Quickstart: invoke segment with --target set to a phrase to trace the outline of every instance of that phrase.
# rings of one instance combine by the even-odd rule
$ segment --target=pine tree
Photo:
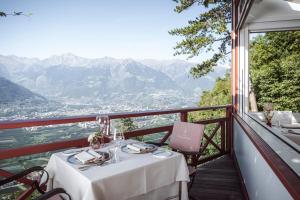
[[[20,15],[27,16],[28,17],[32,15],[32,13],[25,14],[22,12],[17,12],[15,11],[11,13],[7,13],[7,12],[0,11],[0,17],[15,16],[22,16]]]
[[[174,47],[175,51],[174,55],[186,55],[190,58],[200,56],[205,56],[205,52],[213,52],[213,56],[210,58],[198,64],[191,69],[191,73],[193,77],[198,78],[205,75],[213,70],[217,66],[218,62],[226,60],[227,56],[230,52],[231,37],[230,33],[231,15],[231,0],[175,0],[178,4],[175,9],[176,12],[180,13],[196,4],[203,7],[206,11],[200,14],[196,19],[188,21],[188,25],[184,27],[174,29],[169,32],[171,35],[180,36],[184,38],[182,41],[178,42],[176,46]]]

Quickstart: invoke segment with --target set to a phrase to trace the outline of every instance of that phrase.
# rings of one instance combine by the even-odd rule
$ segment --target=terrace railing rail
[[[0,130],[7,129],[23,128],[27,127],[42,126],[63,124],[96,121],[97,116],[107,117],[110,120],[115,119],[150,116],[170,114],[180,114],[180,121],[188,121],[188,113],[198,111],[213,111],[222,109],[226,111],[226,116],[219,118],[198,121],[192,123],[213,124],[217,124],[216,128],[210,136],[204,135],[208,143],[203,145],[204,148],[211,144],[217,148],[220,152],[222,154],[229,152],[231,148],[231,135],[232,105],[223,105],[221,106],[217,106],[199,107],[189,108],[173,109],[157,111],[148,111],[120,113],[112,113],[97,115],[80,116],[56,118],[25,120],[0,121]],[[43,144],[36,144],[18,148],[2,149],[0,151],[0,160],[40,153],[73,147],[83,147],[88,145],[87,138],[79,138],[81,139],[76,139]],[[160,142],[163,143],[168,139],[172,131],[172,125],[168,126],[163,126],[144,129],[139,129],[128,132],[125,133],[125,137],[128,138],[146,135],[161,132],[167,132]],[[212,141],[219,129],[221,129],[221,146],[219,146]]]

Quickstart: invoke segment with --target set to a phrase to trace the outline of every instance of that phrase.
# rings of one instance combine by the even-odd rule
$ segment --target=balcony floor
[[[198,168],[194,183],[190,192],[191,196],[195,199],[208,200],[239,200],[244,199],[240,185],[240,180],[238,176],[237,172],[234,166],[232,158],[226,155],[214,160],[209,162],[205,164]]]

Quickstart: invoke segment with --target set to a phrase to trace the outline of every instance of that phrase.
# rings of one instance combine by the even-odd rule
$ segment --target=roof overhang
[[[278,22],[283,22],[278,26],[283,26],[288,23],[293,21],[294,22],[298,20],[300,20],[300,0],[254,0],[252,5],[246,18],[244,23],[250,25],[254,23],[266,23],[273,22],[271,23]],[[276,27],[279,28],[281,27]]]

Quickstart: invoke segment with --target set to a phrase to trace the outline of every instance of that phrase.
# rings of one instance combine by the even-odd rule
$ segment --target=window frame
[[[256,33],[286,31],[291,31],[300,30],[300,19],[298,20],[289,20],[265,22],[257,22],[249,24],[244,24],[239,31],[239,38],[238,61],[238,106],[238,114],[241,116],[247,115],[246,116],[251,118],[255,122],[262,126],[262,128],[267,130],[271,134],[280,139],[283,143],[291,148],[300,154],[300,145],[296,144],[295,142],[284,136],[283,136],[279,130],[275,130],[267,126],[266,124],[259,120],[254,115],[249,112],[249,76],[250,78],[249,69],[249,55],[250,33]]]

